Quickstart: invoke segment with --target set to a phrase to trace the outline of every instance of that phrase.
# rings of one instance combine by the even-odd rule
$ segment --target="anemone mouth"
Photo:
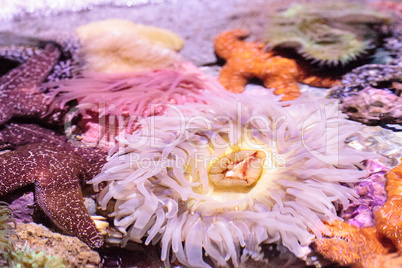
[[[246,186],[252,186],[259,179],[262,173],[264,161],[267,155],[264,151],[254,150],[238,150],[224,155],[211,163],[209,168],[208,175],[210,181],[217,187]]]
[[[319,102],[305,97],[285,104],[273,100],[270,94],[265,96],[239,95],[223,92],[219,99],[205,91],[198,97],[206,102],[181,105],[181,110],[170,109],[163,115],[142,120],[143,128],[153,123],[152,131],[136,132],[121,140],[122,147],[112,156],[102,172],[91,181],[96,185],[101,182],[108,182],[99,197],[101,206],[105,209],[111,198],[116,199],[114,213],[116,226],[127,232],[125,240],[149,243],[162,243],[161,259],[168,264],[171,255],[185,265],[192,267],[210,267],[205,263],[204,256],[208,255],[216,266],[227,266],[230,259],[234,267],[238,267],[249,258],[262,258],[261,244],[280,242],[298,257],[305,257],[310,251],[309,246],[313,239],[329,232],[323,223],[338,219],[335,208],[339,205],[346,206],[356,199],[356,193],[348,184],[358,181],[364,172],[357,169],[359,162],[367,158],[368,154],[350,150],[342,141],[361,127],[357,123],[347,120],[340,116],[335,102],[324,99]],[[148,139],[143,143],[138,141],[140,136]]]

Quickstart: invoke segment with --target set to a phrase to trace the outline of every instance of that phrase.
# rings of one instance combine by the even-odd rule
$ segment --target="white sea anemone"
[[[111,20],[97,21],[77,28],[77,33],[81,40],[82,46],[81,51],[84,55],[86,69],[93,71],[112,73],[128,72],[147,69],[165,68],[182,59],[177,52],[184,46],[184,41],[173,32],[157,27],[136,24],[130,21],[117,19],[109,19]]]
[[[176,258],[184,265],[192,267],[208,267],[204,255],[209,257],[216,266],[240,266],[247,258],[262,259],[261,243],[281,243],[299,257],[304,257],[309,251],[309,245],[315,237],[328,232],[321,221],[330,222],[339,218],[336,211],[338,204],[347,207],[350,200],[356,200],[355,191],[346,185],[357,180],[365,174],[356,167],[368,155],[345,146],[344,139],[360,128],[360,124],[345,119],[338,111],[337,103],[326,99],[314,100],[303,97],[293,102],[279,103],[272,94],[258,96],[223,92],[218,94],[205,92],[201,97],[207,105],[200,103],[191,103],[173,107],[163,115],[145,118],[141,123],[142,128],[121,140],[102,172],[92,180],[96,188],[100,182],[107,182],[107,186],[101,191],[99,202],[104,209],[110,200],[115,199],[114,224],[126,232],[126,240],[140,242],[145,238],[145,244],[161,243],[161,259],[167,264]]]

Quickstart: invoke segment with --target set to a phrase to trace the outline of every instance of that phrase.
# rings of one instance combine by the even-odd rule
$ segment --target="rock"
[[[16,242],[15,240],[16,247],[21,248],[26,243],[32,248],[43,249],[51,255],[56,255],[61,259],[67,267],[98,267],[101,259],[98,253],[90,249],[85,243],[81,242],[78,238],[54,233],[45,227],[45,226],[34,223],[18,223],[16,227]]]
[[[27,193],[22,195],[17,198],[11,202],[9,206],[10,208],[13,212],[13,216],[15,220],[19,223],[26,223],[33,222],[33,220],[32,216],[34,212],[34,196],[33,192],[29,192]]]

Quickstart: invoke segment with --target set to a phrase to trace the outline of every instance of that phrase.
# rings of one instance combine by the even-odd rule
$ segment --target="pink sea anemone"
[[[362,126],[358,123],[347,120],[338,111],[338,103],[327,99],[313,100],[304,96],[295,101],[281,103],[271,94],[259,96],[221,92],[212,95],[202,91],[198,96],[199,102],[180,105],[170,105],[164,114],[145,118],[138,123],[142,126],[133,133],[120,138],[119,143],[102,172],[92,180],[95,188],[104,181],[107,185],[100,194],[99,201],[104,209],[112,199],[116,201],[113,214],[114,224],[126,233],[125,240],[140,242],[144,239],[146,244],[161,244],[161,258],[167,266],[174,259],[189,267],[209,267],[204,256],[208,256],[215,266],[242,266],[248,258],[262,259],[261,245],[265,243],[281,243],[298,257],[304,257],[310,252],[309,245],[317,237],[329,232],[321,221],[342,220],[337,215],[337,206],[347,207],[357,196],[355,190],[347,185],[358,181],[365,173],[356,167],[362,168],[361,161],[373,155],[347,147],[344,140]]]
[[[212,96],[215,92],[223,90],[216,80],[204,74],[192,64],[187,62],[181,62],[177,69],[161,69],[115,74],[93,73],[85,73],[80,77],[57,83],[58,89],[51,92],[55,95],[52,109],[57,106],[64,107],[67,102],[74,100],[78,100],[78,105],[72,109],[68,117],[70,119],[79,114],[84,115],[83,119],[79,124],[82,134],[83,142],[92,143],[106,142],[107,146],[114,144],[114,138],[125,131],[132,132],[136,127],[136,122],[142,118],[164,113],[165,105],[204,102],[196,96],[206,89]]]

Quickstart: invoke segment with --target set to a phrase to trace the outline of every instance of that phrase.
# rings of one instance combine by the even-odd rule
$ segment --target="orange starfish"
[[[224,32],[218,35],[215,40],[215,51],[218,56],[226,60],[226,64],[222,68],[219,78],[219,82],[228,90],[235,93],[243,92],[248,81],[252,78],[258,78],[262,80],[266,88],[274,88],[274,93],[278,95],[283,94],[282,101],[297,99],[301,94],[297,82],[299,82],[317,87],[331,87],[340,82],[329,78],[324,78],[313,75],[309,75],[295,60],[276,55],[272,52],[264,52],[264,43],[254,42],[248,42],[241,40],[249,35],[246,31],[239,29]]]
[[[387,184],[386,189],[388,196],[387,200],[383,207],[375,212],[376,227],[379,233],[380,234],[385,237],[392,241],[393,245],[396,247],[399,252],[402,252],[402,162],[400,165],[391,170],[387,177],[388,181]]]
[[[356,267],[402,267],[402,258],[400,254],[402,253],[402,164],[391,170],[387,176],[388,180],[386,188],[389,197],[383,207],[375,212],[375,219],[376,223],[375,227],[361,228],[342,222],[336,221],[332,224],[326,224],[332,234],[315,242],[316,250],[325,257],[342,265],[352,265]],[[391,253],[396,251],[398,253]]]
[[[344,222],[336,221],[332,224],[326,224],[327,228],[331,231],[331,235],[316,241],[315,244],[316,250],[321,254],[330,260],[338,263],[342,265],[350,265],[366,267],[385,267],[378,265],[394,259],[387,257],[388,251],[380,241],[375,228],[374,227],[362,228],[357,227]]]

